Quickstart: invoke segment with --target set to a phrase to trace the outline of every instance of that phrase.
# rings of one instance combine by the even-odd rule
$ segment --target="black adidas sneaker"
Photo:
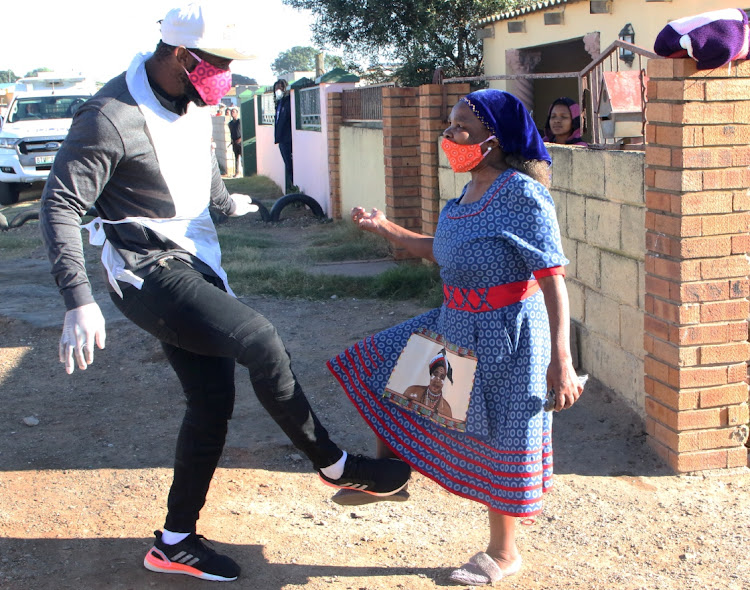
[[[177,544],[169,545],[162,542],[162,531],[155,531],[156,540],[144,559],[144,565],[147,569],[155,572],[188,575],[205,580],[218,581],[231,581],[236,580],[240,573],[240,567],[231,558],[219,554],[214,550],[203,543],[204,536],[193,533]]]
[[[376,496],[389,496],[397,493],[407,485],[411,472],[410,466],[402,460],[391,458],[373,459],[359,455],[353,456],[348,454],[342,477],[336,480],[329,478],[319,471],[319,475],[323,482],[330,486],[343,489],[352,489]]]

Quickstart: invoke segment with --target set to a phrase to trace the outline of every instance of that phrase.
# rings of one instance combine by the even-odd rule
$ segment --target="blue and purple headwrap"
[[[492,134],[496,136],[504,152],[510,154],[520,154],[525,160],[544,160],[551,164],[551,158],[528,111],[516,97],[509,93],[494,89],[485,89],[470,93],[461,99],[469,106],[474,114]]]

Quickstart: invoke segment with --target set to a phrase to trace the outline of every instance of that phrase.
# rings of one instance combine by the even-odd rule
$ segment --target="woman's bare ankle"
[[[509,566],[513,566],[521,557],[520,553],[517,548],[510,550],[499,550],[487,547],[486,553],[495,560],[502,569]]]

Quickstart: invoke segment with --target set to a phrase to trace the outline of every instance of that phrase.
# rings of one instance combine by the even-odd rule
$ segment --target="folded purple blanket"
[[[726,64],[733,60],[746,59],[748,55],[749,37],[748,16],[742,9],[724,9],[687,17],[670,22],[657,36],[653,50],[660,56],[673,58],[689,56],[696,60],[698,70],[712,69]]]

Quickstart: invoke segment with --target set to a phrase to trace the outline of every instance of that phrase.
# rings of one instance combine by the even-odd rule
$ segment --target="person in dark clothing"
[[[292,139],[291,116],[291,103],[286,80],[280,79],[273,86],[276,104],[274,137],[275,143],[279,145],[280,152],[284,161],[285,167],[285,193],[289,193],[292,189],[293,183],[293,160]]]
[[[161,39],[154,53],[137,55],[126,72],[111,80],[76,112],[67,138],[59,152],[42,195],[40,224],[53,275],[67,308],[58,354],[68,374],[93,364],[95,345],[105,348],[105,320],[94,298],[86,271],[79,224],[92,204],[100,216],[88,225],[92,243],[103,245],[102,262],[108,275],[111,301],[128,319],[160,340],[163,349],[185,392],[186,408],[176,447],[173,482],[168,496],[166,522],[143,561],[147,570],[186,575],[208,580],[229,581],[238,578],[241,568],[230,558],[206,546],[196,532],[196,524],[225,443],[235,397],[235,362],[247,368],[257,398],[289,438],[310,460],[323,482],[337,488],[358,488],[374,495],[391,495],[405,487],[411,470],[405,462],[346,455],[332,440],[313,411],[291,367],[291,359],[273,324],[233,295],[222,266],[218,237],[209,212],[236,217],[258,209],[247,195],[229,195],[208,146],[212,126],[209,105],[216,105],[231,85],[230,62],[249,57],[239,51],[232,23],[211,5],[193,4],[171,10],[161,24]]]
[[[231,119],[228,124],[232,148],[235,158],[235,179],[242,176],[240,165],[240,160],[242,152],[242,139],[241,122],[239,118],[239,109],[236,107],[231,107]]]

